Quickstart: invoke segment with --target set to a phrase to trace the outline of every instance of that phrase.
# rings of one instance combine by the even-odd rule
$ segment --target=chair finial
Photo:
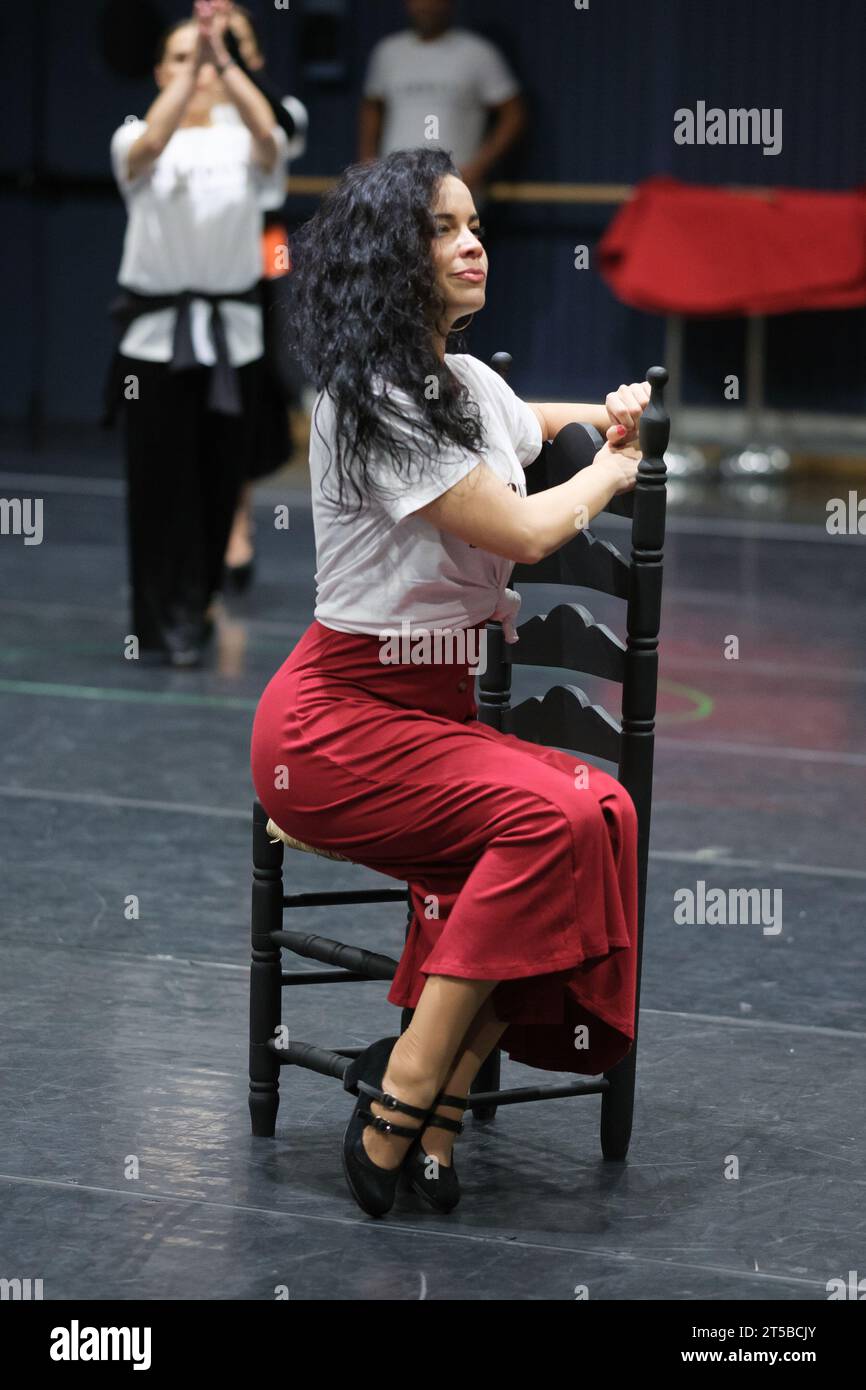
[[[664,453],[669,441],[670,429],[670,421],[664,401],[664,390],[669,378],[668,370],[660,366],[654,366],[648,369],[646,378],[650,384],[651,390],[650,400],[641,417],[639,428],[640,445],[643,456],[642,468],[664,469]]]

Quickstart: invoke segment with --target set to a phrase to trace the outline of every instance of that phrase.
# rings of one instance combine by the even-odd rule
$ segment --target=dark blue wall
[[[866,6],[855,0],[592,0],[584,12],[568,0],[474,0],[459,7],[457,20],[498,40],[524,83],[534,116],[531,133],[499,177],[545,181],[632,183],[661,171],[692,181],[844,188],[866,183],[866,106],[863,70]],[[123,207],[109,182],[108,141],[125,114],[143,114],[154,95],[152,82],[120,78],[109,69],[102,52],[103,0],[35,0],[5,8],[0,21],[0,77],[3,89],[0,206],[3,242],[2,415],[9,419],[40,411],[49,420],[93,420],[110,343],[105,311],[119,260],[124,223]],[[613,207],[497,205],[490,210],[492,278],[488,306],[471,330],[470,349],[483,357],[503,346],[515,357],[514,383],[529,396],[600,396],[624,379],[632,380],[663,353],[661,320],[617,304],[595,271],[573,269],[574,244],[595,242],[614,211]],[[334,175],[355,158],[358,93],[367,56],[376,39],[405,23],[400,0],[347,0],[345,80],[318,85],[304,82],[297,50],[305,0],[292,0],[288,11],[252,0],[274,75],[306,101],[312,118],[309,150],[294,172]],[[772,404],[841,410],[865,409],[866,313],[792,315],[770,322],[769,395]],[[676,146],[673,112],[701,100],[712,106],[782,107],[784,143],[776,158],[750,146]],[[687,339],[686,399],[717,402],[721,376],[742,369],[742,325],[737,321],[690,324]],[[310,200],[290,200],[290,217],[301,221],[315,206]],[[188,5],[155,0],[168,20],[185,15]],[[132,24],[136,0],[126,0]]]

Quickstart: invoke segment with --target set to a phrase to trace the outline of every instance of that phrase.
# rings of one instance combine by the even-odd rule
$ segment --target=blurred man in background
[[[465,182],[478,200],[493,167],[516,142],[526,123],[526,109],[517,80],[499,50],[487,39],[461,28],[452,27],[454,0],[405,0],[412,27],[380,40],[373,50],[366,73],[360,117],[359,159],[367,161],[401,149],[433,143],[451,152]],[[491,114],[494,120],[488,133],[487,126]]]

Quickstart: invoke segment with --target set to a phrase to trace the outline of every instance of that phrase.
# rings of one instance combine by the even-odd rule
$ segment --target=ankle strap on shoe
[[[444,1116],[436,1118],[438,1113],[434,1111],[426,1123],[426,1128],[435,1127],[445,1129],[451,1131],[456,1134],[462,1134],[464,1130],[464,1123]]]
[[[389,1109],[395,1109],[414,1117],[424,1119],[429,1112],[429,1108],[420,1108],[401,1101],[396,1097],[360,1079],[358,1085],[358,1090],[368,1095],[374,1100]]]
[[[436,1106],[443,1105],[453,1108],[457,1108],[464,1111],[468,1103],[468,1097],[455,1096],[440,1092],[436,1098],[434,1103]]]
[[[399,1124],[382,1116],[377,1115],[367,1109],[359,1109],[358,1114],[366,1120],[377,1130],[384,1133],[391,1133],[408,1138],[415,1139],[419,1133],[419,1128],[410,1128]]]

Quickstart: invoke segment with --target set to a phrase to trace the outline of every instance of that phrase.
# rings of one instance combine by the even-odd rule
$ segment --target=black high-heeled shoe
[[[410,1105],[380,1089],[392,1050],[398,1040],[396,1036],[381,1039],[371,1045],[348,1065],[343,1077],[344,1089],[360,1097],[345,1131],[342,1150],[343,1169],[349,1189],[359,1206],[372,1217],[387,1214],[393,1204],[401,1169],[399,1164],[392,1169],[380,1167],[371,1160],[363,1146],[362,1135],[366,1125],[371,1124],[380,1131],[415,1139],[431,1110]],[[398,1110],[419,1119],[422,1124],[417,1128],[409,1128],[383,1116],[377,1116],[368,1108],[372,1100],[392,1110]]]
[[[469,1099],[442,1093],[437,1096],[430,1113],[430,1117],[409,1149],[403,1161],[402,1168],[406,1184],[436,1210],[442,1213],[448,1213],[456,1207],[460,1198],[460,1188],[452,1153],[452,1163],[447,1166],[426,1153],[421,1142],[421,1134],[426,1127],[444,1128],[458,1135],[464,1131],[464,1123],[438,1114],[438,1106],[442,1105],[465,1110]]]
[[[223,587],[227,593],[243,594],[248,590],[254,576],[255,568],[255,557],[240,565],[233,565],[223,564]]]

